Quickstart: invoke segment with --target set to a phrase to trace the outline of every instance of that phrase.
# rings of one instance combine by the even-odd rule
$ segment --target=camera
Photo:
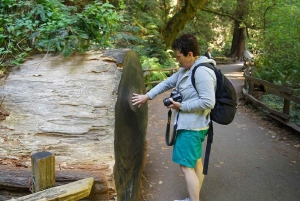
[[[163,102],[165,106],[169,106],[173,103],[169,100],[171,99],[168,98],[171,98],[176,102],[180,102],[180,103],[182,102],[182,98],[179,92],[175,89],[171,92],[171,93],[170,97],[163,100]]]

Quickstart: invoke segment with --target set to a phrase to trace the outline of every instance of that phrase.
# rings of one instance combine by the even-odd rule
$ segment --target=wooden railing
[[[153,69],[145,69],[143,70],[144,74],[144,77],[148,76],[152,73],[150,72],[159,71],[169,71],[170,75],[171,75],[176,72],[177,72],[179,68],[175,67],[170,67],[172,68]],[[215,60],[217,64],[224,64],[235,63],[236,61],[236,59],[235,58],[219,57],[215,57],[214,60]],[[155,81],[151,81],[149,84],[153,85],[154,83],[154,85],[159,83],[163,81],[161,80],[157,80]]]
[[[178,68],[176,67],[173,67],[171,68],[154,69],[145,69],[143,70],[144,74],[144,77],[150,76],[151,74],[151,72],[158,71],[169,71],[170,75],[171,75],[176,72],[177,72]],[[162,82],[162,80],[158,80],[156,81],[152,81],[150,82],[151,86],[153,84],[157,84],[161,82]],[[147,86],[146,86],[147,88],[149,87]]]
[[[275,119],[300,132],[300,127],[294,123],[290,122],[290,109],[291,101],[297,104],[300,104],[300,98],[294,95],[293,96],[294,90],[287,87],[277,85],[264,80],[258,79],[253,77],[253,72],[255,68],[253,64],[253,58],[247,58],[247,55],[244,55],[246,64],[244,64],[245,68],[244,74],[245,80],[242,93],[247,101],[251,101],[254,105],[262,108],[268,111],[270,116]],[[262,102],[261,102],[253,96],[255,91],[254,86],[258,86],[262,85],[269,90],[267,90],[267,94],[272,94],[280,97],[284,99],[283,107],[281,112],[275,110],[271,108]]]

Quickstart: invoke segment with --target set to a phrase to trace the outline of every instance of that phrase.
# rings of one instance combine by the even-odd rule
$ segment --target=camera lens
[[[166,106],[170,106],[172,104],[170,100],[168,99],[170,98],[165,98],[163,101],[164,105]]]

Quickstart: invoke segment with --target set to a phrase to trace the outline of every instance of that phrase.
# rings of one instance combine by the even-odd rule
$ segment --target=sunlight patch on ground
[[[231,73],[224,73],[225,76],[231,79],[244,79],[243,73],[241,72],[233,72]]]

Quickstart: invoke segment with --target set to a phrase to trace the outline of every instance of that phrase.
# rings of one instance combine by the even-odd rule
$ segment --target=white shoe
[[[176,201],[191,201],[189,200],[191,199],[187,198],[183,200],[173,200]]]

